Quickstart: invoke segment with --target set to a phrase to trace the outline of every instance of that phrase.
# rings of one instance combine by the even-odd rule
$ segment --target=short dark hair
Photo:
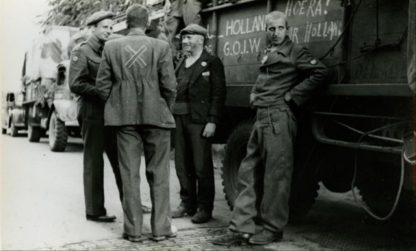
[[[149,15],[148,9],[144,6],[139,4],[135,4],[133,5],[127,9],[126,14],[126,19],[127,27],[129,28],[142,27],[146,27],[148,23]]]

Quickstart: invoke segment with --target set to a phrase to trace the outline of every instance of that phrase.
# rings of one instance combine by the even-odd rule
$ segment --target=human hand
[[[250,93],[250,104],[253,104],[254,100],[255,100],[256,94],[254,93]]]
[[[215,132],[216,128],[216,124],[214,123],[208,122],[205,126],[204,130],[202,134],[203,137],[209,138],[213,136]]]

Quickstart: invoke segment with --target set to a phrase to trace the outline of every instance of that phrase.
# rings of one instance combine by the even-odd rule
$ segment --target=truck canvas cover
[[[24,66],[25,83],[38,80],[40,78],[56,78],[57,70],[57,65],[62,61],[68,58],[68,47],[71,37],[77,32],[78,28],[63,26],[48,26],[40,36],[33,41],[32,45],[27,52],[26,55]]]

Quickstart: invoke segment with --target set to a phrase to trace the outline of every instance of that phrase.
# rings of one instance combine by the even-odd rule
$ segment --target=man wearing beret
[[[196,24],[192,24],[181,30],[182,48],[186,58],[178,65],[176,73],[178,85],[177,100],[174,107],[174,114],[176,123],[175,138],[175,165],[180,184],[180,193],[181,203],[177,209],[173,212],[172,217],[177,218],[187,215],[192,216],[192,223],[203,223],[211,220],[215,192],[211,146],[210,139],[215,133],[225,101],[225,77],[223,64],[219,58],[208,53],[204,48],[205,39],[208,30]]]
[[[97,95],[97,90],[95,84],[97,73],[101,60],[101,55],[104,44],[112,33],[113,19],[114,14],[107,11],[98,11],[87,18],[86,25],[91,26],[91,34],[87,40],[74,48],[71,55],[71,59],[69,71],[69,84],[71,91],[80,96],[78,101],[79,107],[78,120],[81,127],[81,132],[84,143],[84,192],[86,208],[86,216],[88,220],[103,222],[113,222],[116,217],[107,215],[104,203],[104,167],[103,152],[105,151],[110,161],[116,180],[117,186],[122,197],[122,189],[120,172],[118,166],[115,135],[110,128],[104,127],[103,114],[104,105]]]
[[[288,36],[288,27],[286,14],[278,11],[273,11],[265,16],[267,47],[261,62],[258,77],[250,95],[250,102],[257,109],[256,120],[248,142],[246,156],[242,161],[238,173],[238,181],[239,193],[235,201],[228,233],[214,240],[214,244],[227,246],[239,243],[246,242],[255,245],[264,245],[282,240],[283,230],[288,221],[289,211],[289,199],[293,166],[293,141],[297,132],[297,125],[294,113],[299,105],[303,105],[324,82],[328,74],[327,68],[320,62],[305,48],[293,43]],[[263,189],[261,194],[256,191],[259,186]]]
[[[91,15],[86,21],[86,25],[91,27],[91,33],[86,42],[82,43],[75,47],[71,54],[71,59],[69,71],[69,83],[71,91],[79,95],[78,104],[79,108],[78,119],[80,125],[84,143],[84,192],[86,208],[86,216],[88,220],[103,222],[111,222],[115,220],[115,216],[107,216],[104,204],[104,192],[103,177],[104,167],[103,152],[105,151],[108,157],[114,173],[121,201],[123,196],[122,189],[122,183],[118,164],[116,136],[112,128],[108,127],[104,127],[104,103],[98,98],[95,84],[98,68],[101,61],[102,50],[105,42],[113,35],[112,31],[113,21],[112,22],[113,13],[106,11],[98,11]],[[150,209],[143,205],[145,212],[150,212]],[[83,34],[87,34],[84,30]]]
[[[146,176],[149,184],[152,204],[151,227],[153,235],[152,239],[158,241],[176,236],[176,230],[171,224],[169,186],[169,180],[170,130],[176,126],[171,110],[176,96],[176,81],[169,44],[165,41],[146,36],[145,31],[149,17],[148,10],[141,5],[135,4],[128,8],[126,15],[126,20],[129,31],[127,36],[109,41],[105,45],[96,83],[99,96],[105,102],[104,119],[105,125],[114,126],[117,136],[119,162],[123,184],[124,238],[134,242],[142,241],[142,228],[143,220],[141,207],[140,180],[140,169],[141,155],[143,151],[146,164]]]

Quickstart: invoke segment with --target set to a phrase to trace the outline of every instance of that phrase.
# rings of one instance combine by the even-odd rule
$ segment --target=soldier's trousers
[[[180,185],[180,196],[182,205],[189,209],[203,209],[209,212],[213,211],[213,205],[215,193],[215,187],[213,166],[211,144],[209,139],[202,137],[202,133],[206,124],[198,124],[192,123],[190,115],[175,115],[176,128],[175,129],[175,166]]]
[[[116,136],[114,130],[110,127],[105,127],[103,119],[84,117],[80,116],[79,121],[84,144],[83,162],[84,166],[83,174],[85,203],[87,215],[96,216],[106,215],[106,210],[104,204],[105,200],[104,195],[104,164],[103,153],[105,151],[109,159],[116,181],[119,192],[120,198],[122,198],[122,183],[120,174],[120,170],[118,165]]]
[[[141,236],[143,220],[142,214],[140,184],[140,166],[142,151],[144,153],[146,168],[146,177],[150,187],[150,196],[152,204],[151,221],[151,227],[153,234],[158,236],[171,234],[171,228],[169,183],[170,171],[169,163],[170,147],[170,129],[161,128],[152,126],[139,125],[141,126],[122,126],[116,127],[118,148],[118,154],[122,180],[124,197],[122,202],[124,214],[124,233],[133,236]]]
[[[265,228],[273,232],[281,231],[288,221],[289,207],[289,199],[293,166],[293,143],[296,133],[296,121],[290,109],[283,105],[279,107],[267,108],[258,108],[256,121],[252,130],[247,147],[247,153],[240,166],[238,173],[238,184],[239,194],[235,202],[230,225],[230,230],[246,233],[255,233],[256,225],[255,218],[259,216],[258,227]]]

